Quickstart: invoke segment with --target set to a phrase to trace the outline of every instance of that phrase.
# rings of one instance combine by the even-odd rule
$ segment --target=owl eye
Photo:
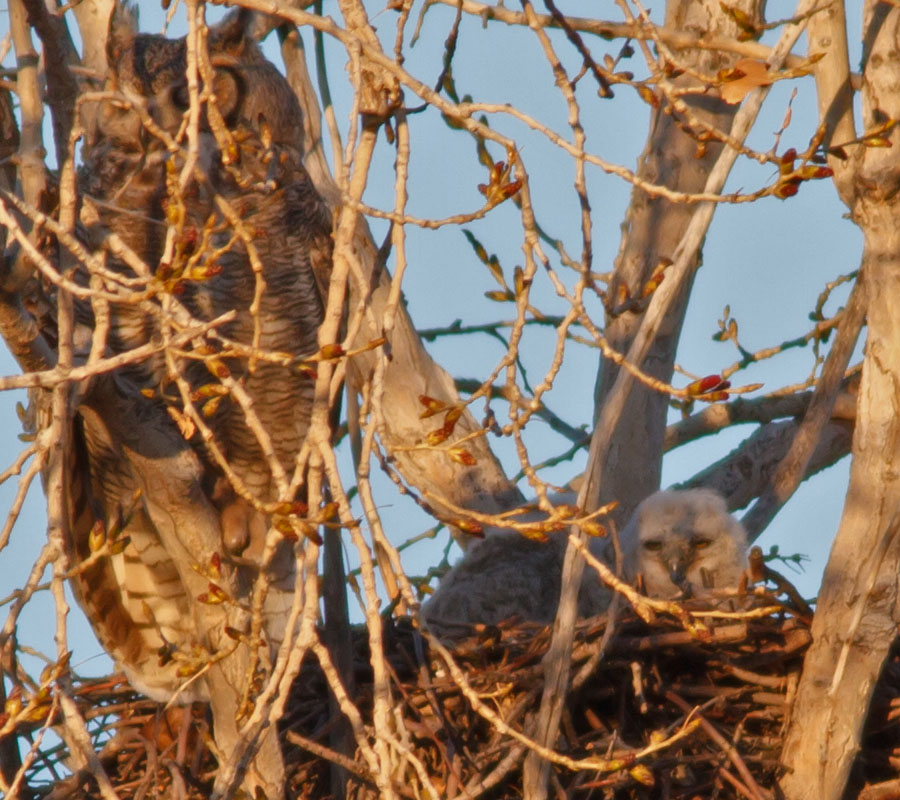
[[[692,539],[691,546],[695,549],[703,549],[707,547],[711,544],[711,540],[707,538],[699,537]]]
[[[645,550],[652,551],[661,551],[663,544],[660,540],[649,540],[642,543]]]
[[[171,91],[170,98],[174,106],[181,111],[188,110],[190,103],[190,99],[188,89],[186,84],[182,83],[175,86]]]

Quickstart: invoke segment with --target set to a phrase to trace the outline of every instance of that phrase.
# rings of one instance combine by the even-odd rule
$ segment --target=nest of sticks
[[[770,596],[737,616],[718,618],[691,617],[701,623],[685,630],[684,621],[661,614],[649,622],[623,611],[611,628],[604,617],[579,624],[572,657],[572,689],[565,707],[551,775],[551,796],[569,798],[750,798],[775,798],[782,736],[804,653],[810,641],[808,614],[788,604],[773,612]],[[522,768],[528,749],[517,734],[528,733],[539,708],[544,684],[543,659],[550,641],[550,631],[528,623],[477,628],[456,644],[451,654],[466,680],[461,688],[440,648],[430,648],[409,620],[386,620],[384,641],[400,747],[413,757],[399,767],[393,781],[399,797],[424,797],[423,776],[438,797],[522,798]],[[84,681],[76,693],[100,758],[121,798],[203,798],[211,788],[215,761],[204,744],[210,732],[203,708],[166,710],[134,693],[120,678],[102,681]],[[295,681],[280,728],[292,797],[333,798],[335,781],[345,780],[347,797],[376,798],[380,795],[362,757],[338,754],[342,725],[317,662],[310,656]],[[862,749],[854,770],[852,797],[865,785],[897,779],[900,751],[900,726],[897,721],[900,691],[900,647],[895,646],[875,693]],[[97,783],[86,771],[68,776],[63,745],[42,746],[23,786],[22,797],[99,798]],[[354,630],[353,696],[366,724],[371,724],[372,678],[366,630]],[[14,730],[5,740],[33,740],[37,723]]]

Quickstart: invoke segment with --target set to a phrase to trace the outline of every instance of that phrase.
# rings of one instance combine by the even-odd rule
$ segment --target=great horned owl
[[[737,520],[729,514],[723,498],[714,491],[705,488],[681,491],[660,491],[645,499],[638,507],[620,536],[626,578],[635,582],[640,575],[647,595],[660,598],[701,596],[710,588],[737,587],[747,564],[745,530]]]
[[[90,557],[89,531],[121,529],[122,551],[89,565],[72,578],[74,590],[100,640],[136,688],[156,699],[211,699],[217,730],[233,726],[236,701],[219,698],[210,671],[186,681],[214,652],[233,651],[230,682],[239,692],[255,679],[241,671],[254,661],[245,640],[235,645],[233,625],[244,628],[254,579],[262,570],[268,583],[263,610],[264,633],[273,652],[282,639],[294,588],[296,561],[290,537],[268,552],[263,547],[273,508],[300,509],[303,491],[297,480],[279,489],[269,466],[273,457],[290,478],[309,426],[314,375],[304,360],[315,353],[331,262],[331,218],[302,163],[302,113],[288,83],[248,36],[249,14],[234,13],[208,34],[216,110],[203,110],[195,159],[186,151],[185,124],[189,101],[186,73],[186,41],[136,33],[129,12],[118,4],[113,12],[107,45],[110,99],[100,106],[86,135],[79,181],[85,237],[92,246],[109,251],[113,274],[89,276],[115,298],[108,304],[107,354],[114,355],[170,338],[194,320],[205,323],[232,312],[233,320],[94,380],[84,393],[76,420],[71,471],[71,555],[76,564]],[[187,426],[175,379],[185,379],[229,468],[223,470],[199,435]],[[261,440],[223,383],[233,378],[246,395],[269,441]],[[234,609],[222,611],[203,589],[218,581],[234,593]],[[78,305],[75,311],[85,330],[95,326],[97,306]],[[269,792],[280,779],[271,771],[258,785]],[[178,184],[182,169],[193,163],[187,181]]]
[[[737,586],[747,564],[745,530],[728,512],[723,499],[712,490],[698,489],[685,491],[661,491],[643,501],[620,535],[625,578],[634,583],[641,575],[645,591],[652,597],[701,596],[707,588]],[[552,622],[557,610],[566,537],[557,533],[547,542],[534,542],[516,533],[496,533],[471,546],[462,559],[446,574],[432,597],[423,605],[422,614],[436,634],[449,639],[466,633],[468,626],[478,623],[494,624],[511,617],[543,623]],[[584,573],[579,595],[578,615],[585,617],[606,612],[613,594],[589,566]],[[614,561],[609,544],[602,540],[591,541],[593,553],[612,566]]]

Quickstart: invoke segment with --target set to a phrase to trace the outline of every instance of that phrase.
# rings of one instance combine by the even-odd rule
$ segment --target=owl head
[[[233,131],[243,124],[255,130],[264,122],[274,143],[303,148],[303,116],[295,95],[279,72],[262,54],[251,34],[253,13],[239,8],[208,30],[208,54],[213,73],[212,95],[226,126]],[[108,89],[144,106],[156,125],[174,135],[184,123],[190,100],[186,74],[187,60],[186,38],[168,39],[160,35],[137,33],[136,12],[129,6],[116,2],[111,16],[107,41]],[[109,102],[104,105],[101,127],[105,136],[140,150],[145,134],[138,111],[128,103]]]
[[[710,588],[737,586],[747,563],[746,551],[747,543],[745,530],[737,520],[729,514],[723,498],[707,488],[682,491],[659,491],[641,502],[620,536],[626,577],[633,582],[641,575],[647,594],[661,598],[701,596]]]

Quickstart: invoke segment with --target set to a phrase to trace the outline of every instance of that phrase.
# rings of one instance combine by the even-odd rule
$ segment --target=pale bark
[[[384,445],[404,478],[423,493],[437,511],[447,519],[459,516],[442,505],[442,499],[462,508],[487,513],[503,511],[521,504],[524,499],[517,487],[508,479],[485,436],[468,439],[466,446],[477,460],[475,466],[463,466],[450,459],[444,449],[398,449],[421,443],[429,431],[440,427],[440,417],[421,420],[422,406],[417,397],[423,394],[443,400],[449,407],[460,402],[452,377],[430,357],[419,338],[407,313],[401,304],[397,312],[384,377],[385,393],[392,401],[384,405]],[[390,293],[390,276],[384,271],[379,278],[379,285],[368,298],[368,305],[371,310],[359,338],[367,341],[375,337]],[[387,358],[385,353],[374,351],[356,357],[347,372],[354,387],[360,387],[373,372],[377,358]],[[374,267],[377,252],[370,238],[356,240],[361,264]],[[457,424],[455,435],[459,438],[481,430],[481,426],[467,409]],[[464,547],[468,541],[464,538],[460,542]]]
[[[394,318],[386,346],[355,355],[348,364],[347,375],[351,390],[359,392],[375,372],[378,361],[384,361],[384,393],[391,401],[382,405],[383,425],[378,429],[391,460],[406,481],[422,493],[434,510],[446,520],[460,516],[440,501],[456,507],[490,514],[514,507],[525,501],[517,487],[508,479],[484,434],[467,440],[466,447],[477,460],[474,466],[466,466],[451,460],[444,447],[429,448],[422,445],[427,434],[441,425],[442,415],[421,419],[424,407],[418,398],[424,394],[444,402],[448,408],[461,403],[453,378],[429,356],[402,301],[392,309],[392,277],[379,258],[378,248],[363,217],[358,215],[350,253],[361,273],[362,280],[350,281],[350,314],[362,307],[362,321],[352,346],[361,347],[384,335],[385,316],[390,308]],[[289,64],[288,76],[305,112],[304,124],[307,146],[306,165],[318,191],[333,210],[338,208],[344,199],[325,158],[321,135],[321,111],[304,63],[299,58]],[[454,440],[483,429],[467,408],[456,425]],[[460,545],[467,546],[467,537],[459,537]]]
[[[76,4],[72,10],[77,24],[82,45],[81,66],[92,74],[88,84],[95,89],[102,89],[107,71],[106,42],[110,18],[115,0],[91,0]],[[98,103],[82,103],[78,109],[78,119],[85,130],[93,129],[94,117],[98,109]]]
[[[684,206],[671,204],[635,189],[628,215],[610,294],[616,298],[616,287],[624,283],[633,297],[663,257],[675,262],[644,314],[624,314],[608,320],[605,335],[616,350],[627,353],[630,361],[651,376],[666,379],[671,377],[678,337],[705,234],[714,212],[710,204]],[[627,518],[639,502],[659,487],[668,398],[635,381],[630,374],[603,361],[598,377],[595,404],[595,421],[584,482],[577,497],[580,505],[590,510],[614,499],[620,502],[615,514],[619,522]],[[717,146],[703,159],[696,159],[696,140],[682,132],[662,111],[655,115],[640,170],[653,181],[691,192],[720,191],[737,155]],[[585,543],[585,532],[572,529],[563,568],[562,593],[549,650],[544,660],[545,680],[540,710],[534,725],[534,738],[540,745],[554,746],[569,684],[569,669],[577,596],[585,563],[574,540]],[[667,9],[667,25],[704,31],[733,31],[736,25],[717,2],[672,2]],[[691,108],[693,114],[742,141],[761,104],[761,95],[744,105],[740,114],[716,100],[711,114],[706,108],[707,98]],[[526,758],[522,784],[527,797],[542,800],[547,796],[550,764],[533,752]],[[726,66],[730,57],[699,52],[679,54],[687,62],[711,72]],[[785,57],[800,31],[792,27],[783,32],[774,61]],[[755,18],[760,14],[760,6],[751,2],[742,7]]]
[[[616,519],[623,524],[640,501],[659,488],[668,404],[668,397],[639,383],[634,383],[627,399],[629,411],[618,423],[603,459],[600,504],[617,500]],[[610,292],[614,298],[618,286],[625,284],[633,297],[663,258],[672,257],[697,209],[696,205],[676,204],[663,198],[651,197],[636,187],[628,210]],[[638,176],[686,192],[701,192],[723,146],[711,142],[704,157],[696,158],[698,143],[679,126],[672,116],[659,111],[653,115],[650,135],[638,169]],[[689,276],[682,284],[641,367],[647,374],[666,382],[671,379],[678,340],[693,281],[693,274],[702,257],[696,252]],[[700,35],[735,37],[738,32],[735,21],[722,11],[719,2],[670,2],[667,7],[666,28]],[[688,103],[693,115],[720,130],[729,131],[738,107],[714,98],[700,97]],[[627,352],[643,319],[642,315],[628,312],[608,319],[604,335],[618,352]],[[679,59],[709,75],[728,67],[736,59],[724,53],[699,50],[677,50]],[[620,371],[609,361],[601,360],[595,395],[595,423]],[[750,0],[735,5],[754,19],[760,19],[761,3]],[[691,82],[691,78],[682,78],[675,83]]]
[[[46,169],[43,160],[43,139],[42,132],[43,114],[39,76],[39,59],[33,45],[24,4],[18,0],[13,0],[9,6],[9,28],[17,58],[16,93],[19,104],[21,131],[18,153],[18,171],[21,195],[32,207],[39,207],[41,197],[47,186]],[[0,276],[0,287],[5,292],[15,292],[23,286],[30,276],[31,270],[18,252],[9,256]],[[30,223],[26,222],[26,230],[30,228]]]
[[[773,476],[795,439],[798,429],[797,421],[783,420],[762,425],[733,451],[672,489],[709,488],[723,494],[730,512],[744,507],[761,493],[764,488],[771,483]],[[832,419],[823,427],[803,474],[804,480],[832,465],[849,454],[852,440],[853,423],[843,420]],[[750,542],[758,537],[762,529],[747,530]]]
[[[23,0],[29,23],[41,40],[42,59],[44,65],[45,97],[51,112],[57,163],[61,166],[68,156],[68,140],[73,124],[75,102],[78,90],[77,83],[68,67],[70,62],[78,60],[62,18],[50,13],[42,0]]]
[[[900,405],[898,387],[900,360],[900,323],[893,307],[900,295],[900,237],[896,223],[897,209],[882,209],[880,224],[869,218],[864,274],[869,292],[869,334],[854,441],[850,483],[841,524],[830,555],[819,596],[813,627],[813,644],[806,659],[784,747],[783,762],[791,770],[781,782],[788,800],[839,800],[855,756],[872,691],[900,621],[898,605],[898,566],[900,562],[900,474],[896,458],[900,444]]]
[[[105,46],[110,16],[115,0],[92,0],[76,4],[72,10],[77,22],[82,43],[81,63],[83,67],[95,72],[101,83],[105,75],[107,64]]]
[[[781,759],[789,771],[780,782],[787,800],[840,800],[857,750],[872,691],[900,621],[900,513],[900,464],[900,319],[896,311],[900,296],[900,158],[897,153],[900,136],[891,132],[892,148],[853,148],[852,174],[845,167],[837,174],[839,187],[866,239],[860,278],[868,295],[868,332],[854,439],[850,483],[842,519],[826,569],[813,626],[813,642],[806,659]],[[865,130],[871,130],[888,118],[900,117],[900,59],[895,45],[900,31],[900,10],[892,5],[868,1],[863,15],[864,62],[863,103]],[[841,4],[831,4],[832,11],[824,20],[813,41],[840,54],[840,37],[845,37]],[[829,65],[837,73],[819,81],[820,111],[833,107],[845,64]],[[852,122],[848,105],[843,123]]]

